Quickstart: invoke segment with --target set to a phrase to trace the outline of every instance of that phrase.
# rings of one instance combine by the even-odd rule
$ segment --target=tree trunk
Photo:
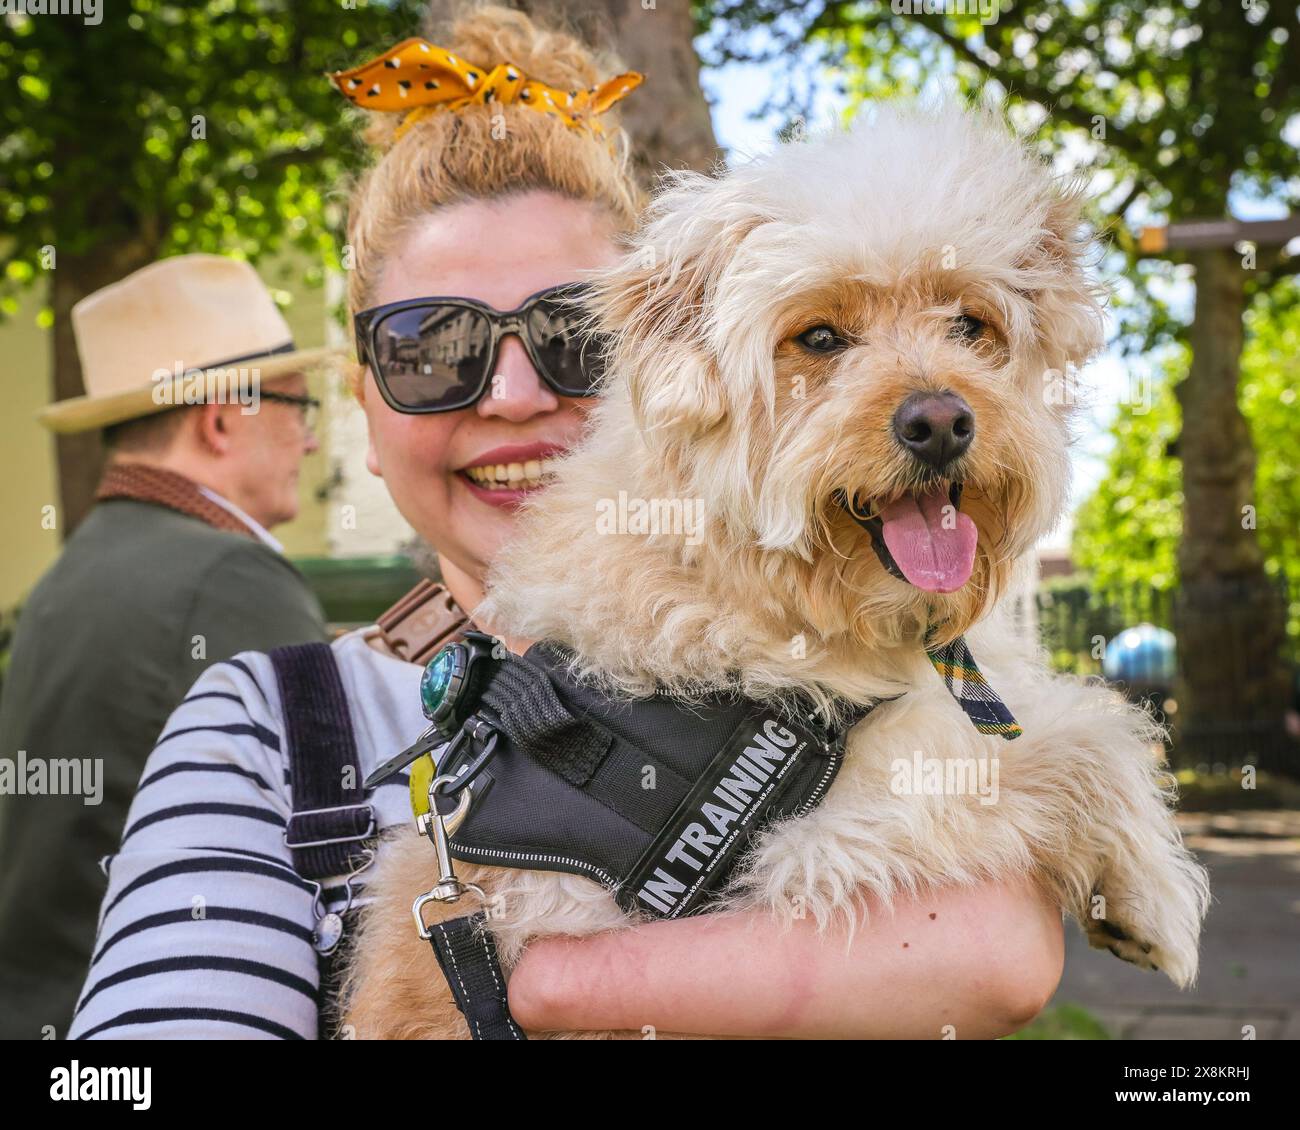
[[[81,395],[85,392],[71,318],[72,307],[83,298],[152,261],[156,249],[139,238],[113,243],[103,243],[83,254],[57,253],[55,269],[50,272],[49,299],[53,314],[53,331],[51,337],[52,379],[51,400],[61,400]],[[93,496],[102,469],[103,448],[98,430],[79,434],[57,437],[57,463],[60,499],[59,529],[66,540],[93,504]],[[148,374],[142,374],[141,383],[147,383]]]
[[[1285,631],[1285,608],[1278,587],[1267,578],[1255,527],[1255,457],[1248,426],[1238,407],[1238,387],[1243,339],[1245,272],[1232,248],[1194,252],[1191,257],[1196,270],[1195,319],[1190,331],[1193,354],[1188,376],[1176,387],[1183,420],[1179,449],[1183,474],[1183,535],[1179,550],[1181,588],[1174,610],[1181,678],[1174,756],[1183,766],[1209,762],[1275,764],[1287,756],[1282,720],[1289,700],[1289,685],[1280,650]]]
[[[589,43],[615,50],[628,66],[646,75],[645,85],[619,104],[620,117],[631,139],[634,162],[642,183],[649,187],[663,166],[708,172],[721,156],[712,127],[709,108],[699,81],[700,64],[693,45],[694,27],[690,5],[672,0],[574,0],[528,0],[519,6],[541,20],[564,20]]]

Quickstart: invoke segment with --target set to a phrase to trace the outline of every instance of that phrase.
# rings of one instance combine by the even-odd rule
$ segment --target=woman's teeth
[[[463,472],[475,483],[487,489],[532,489],[541,486],[554,473],[556,461],[544,458],[539,460],[467,467]]]

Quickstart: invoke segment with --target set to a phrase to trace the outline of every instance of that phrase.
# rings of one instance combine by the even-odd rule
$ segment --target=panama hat
[[[38,413],[39,421],[54,432],[67,434],[97,429],[214,397],[196,395],[195,390],[221,389],[223,395],[255,395],[260,383],[314,367],[340,355],[331,348],[296,350],[289,327],[256,271],[246,262],[215,255],[191,254],[162,259],[86,297],[72,308],[72,322],[81,362],[85,395],[53,403]]]

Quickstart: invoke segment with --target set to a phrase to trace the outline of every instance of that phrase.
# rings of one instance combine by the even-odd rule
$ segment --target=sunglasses
[[[471,406],[481,398],[492,376],[503,337],[516,334],[541,378],[554,392],[567,397],[594,396],[604,374],[605,340],[589,329],[590,316],[580,303],[588,287],[570,282],[535,293],[513,311],[501,312],[481,302],[457,297],[435,297],[400,301],[361,311],[354,318],[358,359],[372,370],[384,400],[396,411],[411,414],[445,412]]]

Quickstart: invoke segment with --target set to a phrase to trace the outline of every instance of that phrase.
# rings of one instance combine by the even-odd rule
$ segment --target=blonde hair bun
[[[377,149],[375,162],[360,178],[351,195],[347,233],[354,268],[347,274],[350,312],[368,308],[384,265],[413,223],[443,207],[474,200],[489,200],[538,190],[589,204],[608,218],[610,230],[623,235],[634,228],[645,198],[633,172],[626,137],[612,114],[602,117],[603,135],[571,128],[550,115],[509,103],[493,103],[425,114],[393,138],[406,113],[367,112],[364,136]],[[487,69],[509,61],[530,79],[568,89],[586,88],[625,69],[611,54],[594,50],[568,32],[541,27],[525,13],[494,4],[459,7],[445,32],[435,25],[424,30],[427,39],[465,61]]]

